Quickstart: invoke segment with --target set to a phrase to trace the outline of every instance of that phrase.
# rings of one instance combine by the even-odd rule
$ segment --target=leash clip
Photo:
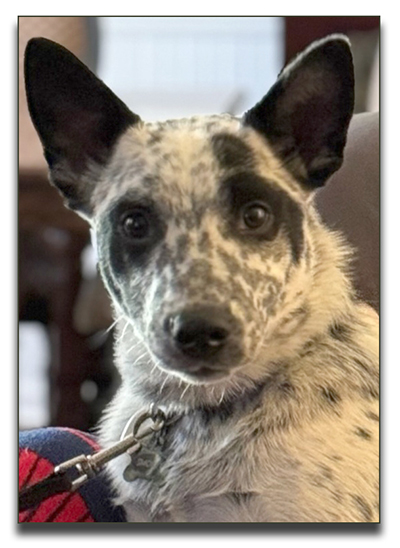
[[[149,410],[136,414],[130,419],[126,425],[119,441],[110,447],[88,455],[82,454],[56,466],[54,470],[54,474],[64,474],[75,468],[78,473],[77,477],[71,481],[71,491],[75,491],[90,479],[96,476],[106,464],[121,455],[126,453],[131,456],[141,450],[142,446],[141,440],[148,437],[161,430],[165,423],[165,416],[163,412],[152,403]],[[145,422],[150,419],[151,423],[142,428]],[[131,429],[131,433],[127,432]]]
[[[102,449],[92,454],[82,454],[57,465],[52,473],[41,481],[22,490],[19,496],[19,507],[20,512],[37,505],[51,496],[64,492],[74,492],[88,481],[96,476],[106,464],[126,452],[132,459],[135,453],[139,452],[142,448],[141,440],[153,435],[162,429],[165,424],[165,414],[152,403],[149,410],[135,415],[130,418],[119,441],[108,448]],[[144,425],[150,419],[150,424]]]

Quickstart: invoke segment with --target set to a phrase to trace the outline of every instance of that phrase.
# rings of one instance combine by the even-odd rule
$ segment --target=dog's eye
[[[121,227],[124,235],[130,239],[138,240],[142,240],[149,236],[150,228],[150,224],[146,212],[141,210],[131,211],[123,216],[121,220]]]
[[[272,222],[273,218],[272,214],[269,208],[264,204],[255,202],[247,205],[242,209],[242,214],[241,216],[243,224],[243,228],[251,230],[263,229],[264,230],[270,227]]]

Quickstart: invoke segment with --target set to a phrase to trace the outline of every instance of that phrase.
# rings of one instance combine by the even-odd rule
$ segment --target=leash
[[[156,472],[162,458],[160,454],[144,445],[144,440],[150,442],[161,429],[167,425],[167,418],[163,411],[152,404],[149,410],[135,414],[130,418],[123,431],[119,441],[108,448],[100,450],[92,454],[81,454],[56,466],[51,474],[39,482],[23,489],[19,494],[19,511],[22,512],[38,505],[51,496],[67,492],[74,492],[91,479],[97,476],[106,464],[121,455],[127,453],[131,458],[131,462],[124,471],[124,479],[129,482],[137,478],[150,479]]]

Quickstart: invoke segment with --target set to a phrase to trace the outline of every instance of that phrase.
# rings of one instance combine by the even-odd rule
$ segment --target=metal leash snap
[[[123,477],[128,483],[140,478],[148,480],[154,477],[161,461],[161,455],[157,452],[146,447],[141,443],[139,449],[135,452],[128,450],[127,452],[131,458],[131,463],[124,469]],[[135,416],[135,420],[130,420],[124,430],[124,432],[133,424],[132,433],[133,437],[138,440],[142,440],[147,437],[161,430],[165,424],[166,415],[152,404],[149,411],[143,413]],[[141,428],[149,418],[152,422],[144,428]]]
[[[78,473],[77,477],[71,481],[70,491],[75,491],[90,479],[96,476],[107,463],[128,451],[133,452],[140,450],[140,443],[132,434],[115,444],[109,447],[88,455],[83,454],[73,458],[60,464],[54,468],[54,474],[64,474],[68,473],[75,468]]]
[[[145,412],[139,416],[136,420],[133,425],[133,429],[132,433],[135,438],[139,440],[144,438],[148,436],[152,433],[160,431],[163,427],[165,423],[165,416],[163,412],[152,404],[149,411]],[[149,418],[153,422],[150,424],[140,432],[140,428]]]

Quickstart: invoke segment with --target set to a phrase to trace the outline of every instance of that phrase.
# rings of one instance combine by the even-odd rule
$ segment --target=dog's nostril
[[[217,328],[215,329],[210,331],[209,335],[208,336],[208,343],[210,346],[214,346],[216,347],[220,346],[224,344],[228,336],[228,331],[222,328]]]
[[[175,335],[175,339],[181,346],[189,348],[194,346],[200,343],[215,347],[223,345],[228,335],[227,331],[223,329],[216,329],[208,327],[199,322],[197,325],[193,323],[190,325],[182,325]]]
[[[170,317],[165,321],[165,327],[167,331],[177,347],[183,352],[193,357],[200,358],[205,358],[210,357],[220,350],[225,344],[229,336],[229,330],[216,322],[215,318],[210,318],[206,315],[201,315],[193,313],[184,312]]]

